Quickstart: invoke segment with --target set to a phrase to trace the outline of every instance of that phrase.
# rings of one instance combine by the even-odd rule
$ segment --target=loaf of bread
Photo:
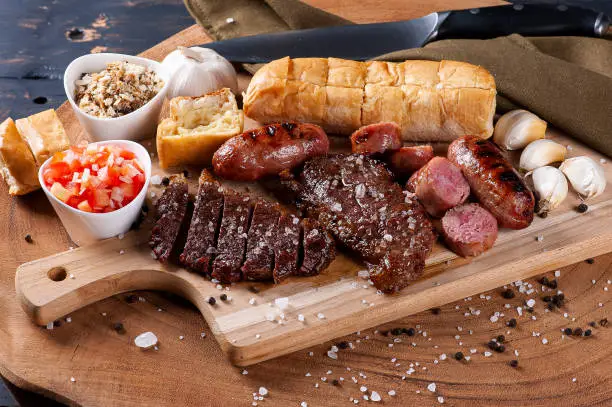
[[[52,108],[47,110],[33,115],[26,118],[19,119],[15,122],[20,134],[27,142],[31,150],[38,165],[42,165],[47,159],[57,152],[65,150],[70,147],[70,142],[66,134],[63,126],[56,113]]]
[[[302,121],[321,125],[327,132],[347,135],[364,125],[392,121],[401,126],[403,139],[407,141],[450,141],[467,134],[488,138],[492,135],[496,91],[494,79],[488,71],[481,67],[462,62],[409,60],[399,63],[379,61],[361,62],[332,58],[313,58],[291,59],[287,57],[269,63],[255,73],[244,96],[244,111],[247,116],[262,123],[285,121]]]
[[[8,117],[0,126],[0,174],[9,187],[9,195],[23,195],[40,188],[38,176],[37,166],[31,151],[26,142],[21,137],[13,120]]]
[[[227,87],[218,91],[198,97],[177,97],[170,100],[170,117],[161,121],[157,129],[157,148],[160,166],[164,168],[187,165],[207,165],[211,164],[213,154],[226,140],[242,132],[244,120],[242,111],[239,110],[234,95]]]

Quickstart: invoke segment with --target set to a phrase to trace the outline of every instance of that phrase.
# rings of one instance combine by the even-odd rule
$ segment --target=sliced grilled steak
[[[187,267],[195,271],[205,274],[210,273],[210,264],[215,252],[215,240],[220,220],[220,216],[223,203],[223,198],[222,189],[220,185],[207,170],[203,170],[199,180],[199,189],[197,195],[193,214],[184,250],[180,257],[180,262]]]
[[[303,237],[302,243],[303,251],[303,256],[302,263],[297,275],[308,276],[317,275],[323,270],[328,267],[335,257],[335,246],[334,241],[330,234],[320,225],[318,221],[308,218],[302,219]]]
[[[224,283],[236,282],[242,279],[240,268],[244,260],[250,214],[250,197],[231,190],[223,190],[224,200],[221,224],[217,241],[217,253],[212,268],[212,277]]]
[[[177,237],[182,223],[185,216],[188,203],[188,185],[185,178],[181,176],[177,176],[172,178],[171,182],[157,202],[156,207],[156,222],[152,230],[149,244],[153,251],[159,261],[164,262],[168,260]]]
[[[393,181],[391,173],[380,162],[361,155],[337,155],[324,157],[316,157],[306,162],[304,168],[299,177],[301,206],[313,217],[319,220],[324,227],[340,242],[346,247],[357,253],[371,265],[371,275],[376,287],[387,292],[397,291],[422,274],[425,260],[431,249],[435,238],[432,225],[421,206],[414,195],[401,190],[400,186]]]
[[[255,205],[248,233],[245,261],[241,269],[245,280],[255,281],[270,280],[274,277],[272,273],[274,260],[274,239],[276,226],[280,216],[280,212],[277,205],[271,203],[260,199]]]
[[[292,214],[284,214],[280,216],[276,231],[276,237],[274,247],[274,255],[275,261],[273,273],[274,282],[280,282],[289,276],[297,274],[298,260],[300,247],[301,231],[299,218]]]

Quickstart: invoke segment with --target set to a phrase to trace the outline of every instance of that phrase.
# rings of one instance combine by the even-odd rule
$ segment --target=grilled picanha
[[[335,245],[332,237],[319,222],[313,219],[302,219],[284,210],[277,204],[258,198],[253,198],[220,185],[208,171],[204,170],[199,181],[199,188],[184,250],[180,256],[181,263],[189,268],[225,283],[243,280],[255,281],[272,280],[279,282],[292,275],[316,275],[326,268],[336,256]],[[158,202],[169,202],[176,194],[171,183]],[[164,225],[155,225],[154,230],[161,230]]]
[[[317,219],[343,246],[360,256],[368,265],[372,281],[377,288],[385,292],[394,292],[400,290],[422,274],[426,258],[432,248],[435,238],[432,224],[415,195],[403,190],[393,180],[392,175],[381,162],[362,155],[347,155],[340,154],[313,158],[305,163],[304,167],[295,180],[283,180],[287,191],[296,196],[300,207],[313,219]]]

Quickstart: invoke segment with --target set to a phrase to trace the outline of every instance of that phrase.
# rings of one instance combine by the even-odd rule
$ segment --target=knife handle
[[[601,13],[575,6],[557,5],[514,4],[514,5],[488,7],[466,10],[450,11],[439,27],[435,39],[468,38],[482,39],[508,35],[516,33],[526,36],[552,36],[556,35],[571,36],[601,36],[605,34],[610,25],[610,19]]]

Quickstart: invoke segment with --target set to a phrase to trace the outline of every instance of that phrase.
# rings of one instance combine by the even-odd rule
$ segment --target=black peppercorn
[[[25,241],[28,243],[33,243],[33,240],[30,234],[26,234],[25,237]]]
[[[461,352],[456,352],[454,356],[456,360],[460,361],[460,360],[464,359],[464,354]]]
[[[507,290],[502,291],[502,297],[506,299],[511,299],[515,297],[515,295],[514,291],[510,289],[505,289]]]
[[[546,296],[542,297],[542,300],[545,302],[550,303],[552,301],[552,297],[550,296]]]
[[[396,335],[397,336],[402,334],[403,333],[403,329],[401,328],[395,328],[391,330],[392,335]]]
[[[333,385],[335,386],[339,386],[340,384],[340,382],[336,379],[335,378],[332,382]]]
[[[532,313],[534,312],[534,308],[532,307],[525,307],[525,309],[528,313]]]
[[[503,353],[505,350],[505,346],[500,344],[500,345],[497,346],[494,350],[499,353]]]
[[[120,322],[118,322],[113,324],[113,328],[116,332],[120,334],[124,334],[125,333],[125,329],[123,324]]]
[[[189,172],[187,170],[183,170],[183,174],[185,178],[188,178],[189,176]]]
[[[592,327],[596,327],[596,322],[594,321],[592,321],[587,324]]]
[[[588,258],[587,260],[586,258],[586,262],[589,264],[594,264],[594,259],[592,258]]]
[[[336,346],[340,349],[347,349],[349,347],[349,343],[346,341],[341,341],[343,342],[339,342]]]
[[[576,210],[580,213],[584,213],[588,210],[588,206],[584,203],[580,203],[576,208]]]
[[[431,310],[432,314],[436,315],[440,314],[441,310],[440,308],[432,308]]]
[[[583,331],[580,327],[574,329],[573,334],[576,336],[581,336],[583,332]]]
[[[551,302],[550,302],[548,303],[547,304],[547,308],[552,311],[555,309],[556,306],[557,305]]]
[[[53,326],[55,327],[59,327],[61,326],[61,322],[60,320],[56,320],[53,322]]]
[[[39,97],[35,97],[32,101],[36,104],[43,104],[47,103],[48,99],[47,97],[41,96],[37,96]]]
[[[541,284],[545,286],[548,286],[549,282],[549,279],[547,277],[543,277],[539,280],[540,284]]]
[[[572,335],[572,329],[568,327],[569,328],[566,328],[563,330],[564,334],[569,335],[567,336]]]
[[[162,185],[167,186],[169,185],[170,181],[169,177],[163,177],[161,183]]]
[[[498,335],[497,338],[497,342],[500,343],[504,343],[505,341],[505,336],[503,335]]]
[[[127,303],[134,303],[138,301],[138,297],[135,295],[132,294],[127,296],[126,297],[125,299]]]
[[[487,345],[490,348],[488,349],[494,350],[499,346],[497,342],[493,340],[492,340],[488,342]]]
[[[591,336],[592,332],[592,330],[590,329],[588,329],[584,331],[583,335],[586,337]]]
[[[226,301],[227,299],[227,295],[224,293],[220,295],[220,299],[223,301]]]
[[[414,336],[415,334],[415,330],[414,328],[410,328],[405,331],[405,333],[409,336]]]
[[[511,360],[509,363],[511,367],[515,368],[518,367],[518,360]]]
[[[210,298],[209,296],[208,302],[210,305],[214,305],[216,304],[216,300],[215,298],[211,296]]]
[[[506,324],[508,327],[512,327],[513,328],[517,326],[517,322],[515,318],[514,318],[510,319],[510,320],[506,322]]]
[[[600,326],[605,327],[608,325],[608,319],[606,318],[604,318],[599,321]]]
[[[558,286],[557,280],[555,279],[554,279],[550,281],[548,285],[549,288],[556,289]]]

